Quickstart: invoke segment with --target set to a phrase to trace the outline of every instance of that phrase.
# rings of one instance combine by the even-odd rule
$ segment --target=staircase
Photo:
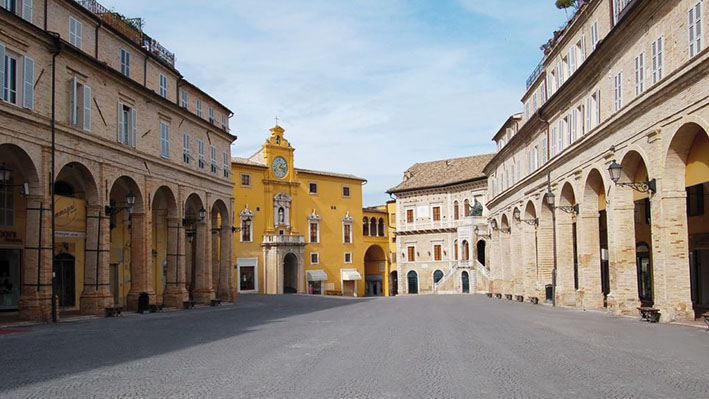
[[[490,285],[490,281],[491,279],[490,274],[490,270],[484,265],[477,260],[475,260],[475,263],[481,279],[480,281],[482,286],[487,287],[481,291],[486,292],[487,292]]]

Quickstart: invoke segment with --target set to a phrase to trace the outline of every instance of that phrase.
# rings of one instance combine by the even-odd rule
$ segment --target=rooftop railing
[[[78,0],[79,4],[100,18],[103,22],[118,31],[138,45],[147,50],[174,68],[175,64],[175,55],[155,40],[143,32],[143,22],[142,18],[128,18],[120,14],[105,7],[95,0]]]
[[[534,83],[544,70],[543,59],[542,59],[529,77],[526,82],[526,88],[529,89],[533,83]]]

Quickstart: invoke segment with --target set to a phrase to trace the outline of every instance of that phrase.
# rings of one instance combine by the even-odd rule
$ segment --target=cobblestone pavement
[[[602,314],[512,302],[473,295],[404,297],[360,299],[322,297],[241,295],[236,305],[30,327],[11,334],[0,334],[0,397],[5,398],[280,398],[467,398],[471,397],[514,398],[709,398],[709,333],[694,327],[652,324]]]

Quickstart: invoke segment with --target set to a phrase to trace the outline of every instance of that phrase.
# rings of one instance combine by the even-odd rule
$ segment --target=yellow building
[[[231,167],[235,185],[235,225],[238,231],[234,238],[236,264],[235,275],[239,292],[255,292],[273,294],[290,293],[337,294],[349,296],[364,296],[368,288],[371,294],[385,293],[387,289],[383,284],[387,279],[386,230],[388,223],[386,212],[362,209],[362,187],[364,179],[351,175],[294,168],[294,149],[284,137],[284,129],[275,125],[262,149],[249,158],[233,158]],[[383,235],[364,238],[362,224],[366,212],[369,222],[375,215],[377,234],[381,219]],[[371,263],[369,280],[366,279],[365,258]]]

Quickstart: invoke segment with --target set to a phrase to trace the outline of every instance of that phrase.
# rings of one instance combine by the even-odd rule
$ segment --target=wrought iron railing
[[[526,82],[526,88],[529,89],[533,83],[534,83],[544,70],[543,59],[542,59],[529,77]]]

